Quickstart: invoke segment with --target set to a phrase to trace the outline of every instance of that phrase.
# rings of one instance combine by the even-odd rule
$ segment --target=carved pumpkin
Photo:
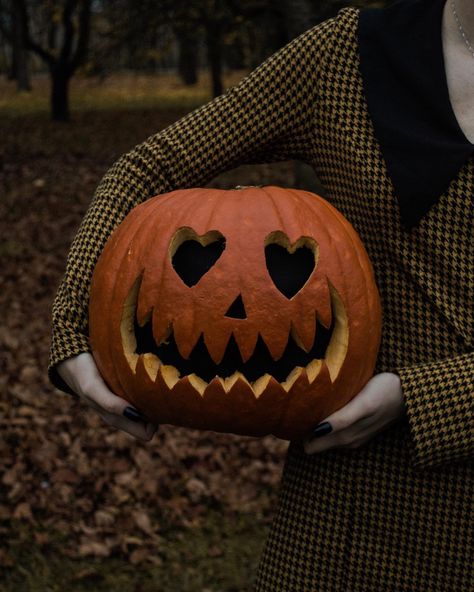
[[[284,439],[302,438],[323,419],[349,401],[372,376],[381,334],[381,308],[369,258],[356,232],[342,214],[320,197],[306,191],[267,186],[226,190],[203,188],[178,190],[152,198],[135,208],[111,236],[101,255],[93,275],[90,304],[90,340],[98,368],[112,390],[132,403],[153,422],[253,436],[271,434]]]

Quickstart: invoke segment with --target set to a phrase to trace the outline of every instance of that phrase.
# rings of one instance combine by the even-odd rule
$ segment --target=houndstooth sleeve
[[[318,107],[319,91],[318,81],[337,34],[338,21],[345,9],[338,16],[308,30],[271,56],[237,85],[148,139],[120,158],[105,175],[98,187],[70,248],[65,272],[53,304],[52,317],[52,338],[48,371],[51,382],[60,389],[71,392],[56,371],[57,363],[82,352],[90,351],[87,328],[89,287],[94,266],[109,236],[132,208],[152,196],[180,188],[202,186],[222,172],[243,164],[270,162],[292,159],[307,160],[313,138],[312,112]]]
[[[445,463],[465,459],[472,455],[474,448],[474,354],[472,352],[444,360],[397,369],[397,373],[400,377],[407,413],[414,455],[414,464],[419,467],[432,467]]]

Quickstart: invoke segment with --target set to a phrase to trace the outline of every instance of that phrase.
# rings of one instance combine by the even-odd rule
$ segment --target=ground
[[[97,415],[67,395],[53,389],[46,374],[50,334],[50,306],[65,266],[66,253],[96,186],[104,172],[120,154],[209,99],[209,80],[205,76],[198,87],[188,89],[172,76],[142,77],[124,74],[101,83],[94,79],[76,79],[72,89],[72,121],[67,124],[50,123],[47,111],[47,79],[33,80],[34,92],[17,95],[12,84],[0,81],[0,306],[3,313],[0,330],[0,592],[41,592],[61,590],[119,590],[125,592],[250,591],[270,522],[276,510],[278,489],[287,443],[272,437],[258,439],[162,426],[152,442],[144,445],[104,424]],[[209,185],[220,187],[271,183],[290,186],[293,181],[293,164],[278,164],[240,167],[215,178]],[[235,83],[241,74],[226,78],[226,85]]]

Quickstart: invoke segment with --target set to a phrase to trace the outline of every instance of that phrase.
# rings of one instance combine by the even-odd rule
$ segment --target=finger
[[[336,448],[342,448],[351,447],[353,443],[369,435],[373,430],[377,420],[372,416],[364,417],[355,423],[344,429],[338,431],[334,431],[323,436],[314,438],[311,435],[306,438],[303,443],[306,454],[313,454]]]
[[[87,387],[87,392],[83,392],[87,403],[91,404],[107,423],[128,433],[144,441],[150,441],[157,429],[158,426],[149,421],[137,410],[128,402],[110,391],[101,377],[99,375],[94,382]]]
[[[370,399],[370,387],[365,386],[356,396],[340,409],[327,417],[324,421],[330,424],[333,432],[341,431],[362,420],[371,418],[375,414],[376,410]]]
[[[108,388],[99,371],[91,354],[83,353],[72,359],[65,361],[62,365],[62,370],[70,385],[74,383],[74,389],[85,403],[100,415],[105,422],[126,432],[133,436],[145,441],[149,441],[159,427],[150,422],[136,409],[130,405],[127,401],[116,395]]]
[[[375,409],[370,397],[371,389],[370,382],[350,401],[340,409],[329,416],[319,424],[315,428],[312,433],[307,436],[308,441],[314,438],[327,440],[329,434],[333,434],[340,432],[361,421],[373,417],[375,413]]]
[[[305,449],[312,451],[309,453],[319,452],[337,446],[345,446],[350,440],[353,437],[376,421],[374,415],[370,415],[365,405],[359,403],[354,403],[354,398],[350,403],[331,415],[317,426],[304,440]]]
[[[382,422],[374,421],[368,428],[362,431],[355,435],[351,441],[341,448],[350,449],[357,449],[369,441],[374,439],[374,437],[385,430],[388,425],[393,422]]]
[[[304,449],[307,454],[313,454],[329,450],[334,448],[347,446],[350,442],[354,440],[356,433],[350,428],[341,432],[333,433],[316,439],[307,438],[304,442]]]
[[[98,411],[99,413],[106,423],[129,434],[130,435],[144,442],[150,441],[157,430],[156,426],[150,422],[145,422],[135,423],[123,417]]]
[[[303,443],[306,454],[314,454],[333,449],[357,449],[383,431],[395,421],[388,418],[380,420],[375,413],[374,415],[364,418],[355,424],[344,430],[332,433],[324,437],[315,439],[307,438]]]
[[[109,414],[120,416],[124,416],[124,411],[127,410],[126,417],[133,421],[147,421],[145,417],[137,410],[130,406],[129,402],[115,394],[108,388],[101,376],[97,373],[93,378],[88,381],[87,385],[82,388],[83,399],[84,398],[92,402],[103,411]]]
[[[109,413],[104,410],[92,400],[83,399],[86,405],[92,409],[109,425],[122,430],[135,437],[148,442],[159,428],[154,424],[145,420],[140,420],[139,422],[130,420],[124,417]]]

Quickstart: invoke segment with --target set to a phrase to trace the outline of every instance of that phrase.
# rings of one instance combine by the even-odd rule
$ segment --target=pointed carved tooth
[[[261,331],[261,336],[269,351],[274,361],[281,358],[288,343],[288,339],[290,334],[290,324],[287,325],[282,324],[278,327],[278,331],[271,329],[267,332]]]
[[[203,396],[205,391],[208,386],[208,383],[200,377],[194,373],[187,376],[187,377],[190,383],[201,396]]]
[[[289,392],[289,391],[293,385],[299,378],[305,370],[304,368],[300,367],[295,367],[288,376],[286,380],[285,381],[281,383],[282,387],[287,391],[285,392]]]
[[[323,361],[319,359],[313,359],[306,367],[306,374],[307,372],[309,382],[312,383],[316,379],[320,372],[322,367],[322,363]]]
[[[222,360],[231,335],[230,331],[221,331],[215,334],[212,338],[208,338],[207,334],[204,332],[204,342],[211,358],[215,364],[219,364]]]
[[[146,353],[140,355],[144,367],[148,375],[153,382],[155,382],[157,376],[158,370],[161,364],[160,359],[155,355],[151,353]]]
[[[292,322],[290,333],[291,337],[300,348],[306,351],[307,351],[302,341],[299,336],[293,323]]]
[[[155,309],[152,313],[152,330],[153,338],[156,344],[160,344],[168,338],[171,330],[172,330],[172,326],[169,320],[165,317],[160,316]]]
[[[217,377],[222,384],[225,392],[229,392],[238,380],[240,379],[247,383],[251,388],[250,384],[244,375],[240,372],[236,371],[230,376],[225,378]]]
[[[239,329],[239,327],[233,329],[233,334],[239,349],[240,354],[242,358],[243,362],[247,362],[254,352],[258,338],[258,331],[252,331]]]
[[[327,402],[328,398],[333,405],[330,376],[325,363],[323,361],[321,370],[317,378],[313,383],[309,383],[307,372],[301,374],[288,394],[289,401],[288,406],[277,431],[273,433],[279,437],[283,437],[289,439],[301,438],[308,434],[312,428],[329,415]]]
[[[316,317],[314,313],[291,324],[291,336],[298,346],[306,352],[307,352],[313,347],[316,336]]]
[[[142,327],[150,321],[152,317],[153,311],[151,310],[142,313],[141,314],[139,309],[137,309],[136,312],[136,318],[138,323],[140,327]]]
[[[200,336],[201,332],[198,325],[195,321],[195,317],[193,307],[189,306],[190,307],[181,307],[179,314],[172,319],[172,325],[175,341],[179,352],[183,358],[188,359]]]
[[[184,359],[188,359],[192,351],[196,345],[200,337],[200,333],[196,331],[192,332],[185,329],[183,333],[175,324],[173,328],[174,333],[174,337],[178,350],[180,354]]]
[[[260,377],[255,381],[251,383],[252,388],[257,398],[264,392],[272,378],[272,376],[271,375],[267,373]]]
[[[159,375],[166,384],[170,390],[173,388],[180,378],[180,374],[178,370],[174,366],[170,365],[160,365],[157,374],[157,379]]]
[[[126,351],[124,347],[124,354],[131,369],[134,373],[136,373],[136,369],[139,357],[138,354],[134,353],[135,352]]]
[[[169,342],[168,341],[173,332],[173,327],[171,322],[168,322],[166,325],[162,323],[156,323],[155,320],[156,317],[154,317],[153,322],[153,337],[156,344],[159,345]]]
[[[265,389],[256,400],[261,419],[259,423],[264,433],[275,433],[288,406],[291,397],[288,394],[278,381],[272,375]]]

